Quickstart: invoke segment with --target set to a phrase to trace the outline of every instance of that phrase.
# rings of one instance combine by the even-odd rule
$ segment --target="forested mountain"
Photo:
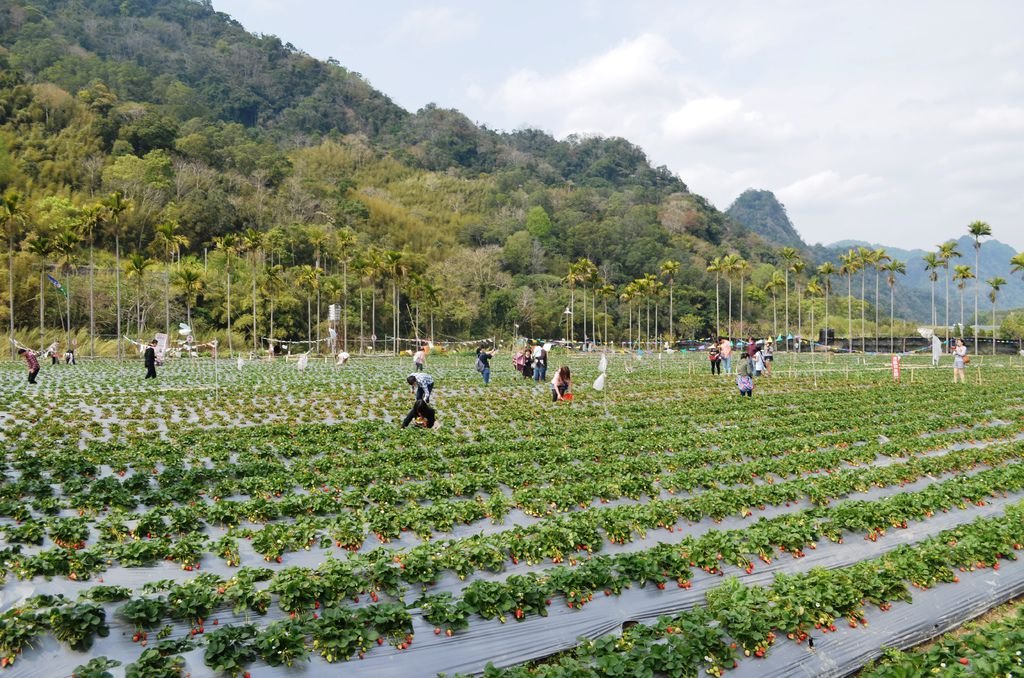
[[[899,277],[899,285],[903,295],[901,302],[905,317],[928,323],[931,315],[931,272],[926,266],[925,257],[930,252],[922,249],[907,250],[854,240],[844,240],[826,246],[814,245],[814,257],[839,263],[839,257],[853,248],[882,249],[891,257],[906,263],[906,274]],[[981,282],[981,303],[983,324],[988,325],[990,320],[991,301],[987,298],[991,288],[986,284],[987,280],[1001,277],[1006,281],[996,296],[996,308],[1002,310],[1024,308],[1024,277],[1012,271],[1010,260],[1018,253],[1011,247],[995,239],[982,240],[979,252],[979,263]],[[974,240],[967,234],[956,240],[956,251],[960,255],[951,259],[950,268],[934,269],[938,276],[935,286],[937,305],[944,310],[946,274],[953,273],[957,264],[974,268]],[[951,282],[951,317],[958,322],[959,308],[957,282]],[[971,322],[973,322],[974,279],[967,279],[965,283],[965,295],[969,302]],[[939,323],[943,322],[943,313],[939,312]]]
[[[806,249],[807,245],[802,239],[787,215],[785,208],[771,191],[748,189],[741,194],[726,211],[727,215],[737,222],[776,245]]]
[[[188,319],[204,336],[218,335],[229,344],[258,346],[260,337],[307,339],[327,334],[327,304],[341,304],[343,337],[394,336],[479,337],[518,331],[535,336],[603,336],[606,322],[612,338],[710,335],[730,317],[767,332],[780,258],[775,246],[715,209],[664,167],[652,167],[642,149],[621,138],[571,137],[560,141],[538,130],[494,131],[434,104],[409,113],[339,63],[318,61],[273,36],[256,36],[203,0],[5,0],[0,5],[0,216],[5,245],[1,321],[25,337],[32,327],[37,343],[62,336],[61,327],[110,338],[121,332],[141,336]],[[789,280],[794,292],[813,270]],[[564,308],[574,310],[566,330]]]

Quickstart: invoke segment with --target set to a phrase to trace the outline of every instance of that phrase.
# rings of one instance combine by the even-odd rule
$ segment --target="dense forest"
[[[40,345],[73,333],[94,351],[96,338],[141,337],[188,322],[199,336],[218,336],[234,349],[259,347],[261,336],[310,341],[326,335],[328,303],[342,308],[338,333],[351,351],[375,337],[469,338],[519,333],[530,336],[612,339],[709,336],[717,331],[774,333],[812,311],[822,317],[833,276],[813,280],[814,267],[722,214],[664,167],[652,167],[643,151],[622,138],[572,137],[560,141],[539,130],[494,131],[432,104],[410,114],[339,63],[318,61],[273,36],[256,36],[206,2],[189,0],[11,0],[0,5],[0,193],[6,275],[0,316],[13,335]]]

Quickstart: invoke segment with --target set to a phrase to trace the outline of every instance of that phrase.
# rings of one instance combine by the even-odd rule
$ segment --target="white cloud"
[[[988,108],[978,108],[971,117],[957,122],[955,126],[960,130],[972,134],[987,135],[1019,134],[1024,132],[1024,107],[999,106]]]
[[[798,205],[827,204],[841,201],[854,202],[865,202],[884,196],[883,179],[861,173],[847,178],[832,170],[825,170],[798,180],[777,191],[778,197],[787,204]]]
[[[456,11],[448,7],[426,7],[412,10],[402,17],[396,29],[396,37],[401,40],[433,45],[443,44],[465,40],[471,38],[477,34],[479,27],[477,19],[460,11]]]
[[[669,43],[659,35],[645,34],[582,62],[561,73],[543,75],[531,70],[521,70],[510,76],[498,88],[491,103],[494,107],[517,119],[561,117],[565,132],[589,131],[586,127],[593,125],[616,125],[624,110],[638,111],[655,102],[669,100],[684,88],[669,67],[680,58]]]
[[[784,140],[792,136],[792,127],[789,123],[771,124],[761,112],[746,109],[741,99],[725,98],[718,95],[691,100],[665,115],[660,126],[667,139],[674,141],[712,141],[728,143],[738,136],[761,143]]]

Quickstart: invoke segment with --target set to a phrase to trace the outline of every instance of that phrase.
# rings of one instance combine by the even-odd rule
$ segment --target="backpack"
[[[482,373],[484,371],[485,367],[483,361],[478,357],[476,361],[475,368],[478,373]]]

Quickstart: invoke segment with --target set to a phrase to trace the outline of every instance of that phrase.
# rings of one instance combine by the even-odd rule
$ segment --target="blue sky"
[[[429,103],[456,109],[495,130],[537,127],[562,138],[571,133],[623,136],[642,147],[655,165],[665,165],[722,210],[745,188],[772,189],[784,204],[801,235],[810,243],[854,238],[902,248],[927,248],[963,234],[971,220],[987,220],[996,238],[1024,251],[1024,3],[1011,0],[830,3],[761,0],[725,3],[645,1],[627,3],[599,0],[499,3],[352,2],[344,0],[213,0],[214,7],[233,16],[251,32],[275,35],[317,58],[333,57],[412,112]]]

